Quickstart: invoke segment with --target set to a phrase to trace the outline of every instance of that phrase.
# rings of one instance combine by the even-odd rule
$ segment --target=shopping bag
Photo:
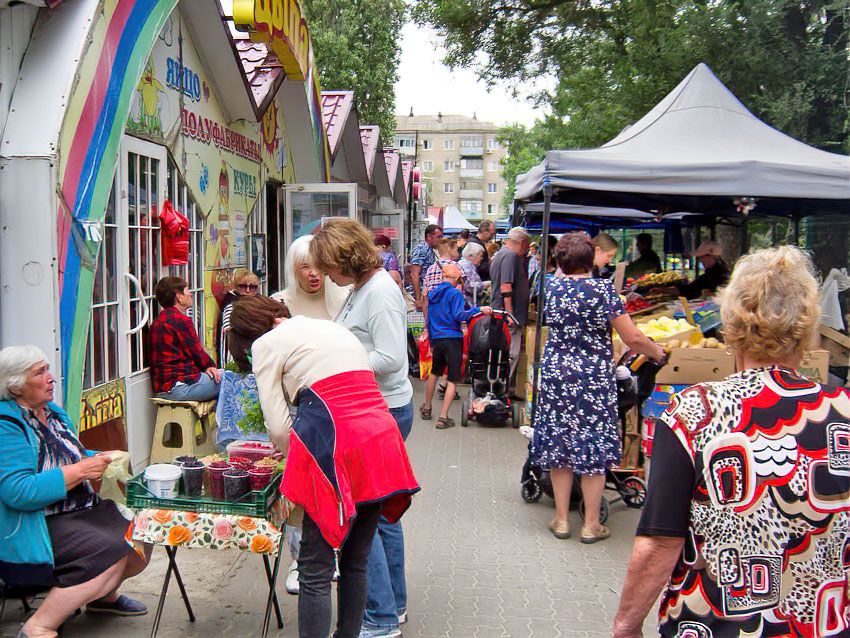
[[[128,452],[124,451],[110,451],[109,454],[113,461],[108,465],[101,478],[99,494],[104,499],[108,499],[122,505],[126,503],[126,499],[124,491],[124,487],[127,481],[131,478],[130,467],[130,456]]]
[[[427,379],[430,374],[432,365],[432,357],[430,349],[430,344],[427,333],[423,331],[417,339],[419,354],[420,378],[423,379]]]

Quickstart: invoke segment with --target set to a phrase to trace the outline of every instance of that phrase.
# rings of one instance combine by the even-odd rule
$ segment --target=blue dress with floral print
[[[616,384],[609,322],[626,311],[611,281],[591,278],[580,279],[557,277],[547,283],[545,318],[549,331],[541,366],[540,387],[531,457],[532,463],[546,469],[570,468],[577,474],[596,475],[603,474],[608,466],[619,463],[621,452],[619,438]]]

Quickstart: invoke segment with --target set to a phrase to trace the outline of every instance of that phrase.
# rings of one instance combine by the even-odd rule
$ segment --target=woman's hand
[[[65,479],[66,489],[69,490],[86,480],[100,479],[108,466],[112,460],[110,456],[99,452],[96,456],[86,458],[75,464],[67,465],[62,467],[63,474]]]

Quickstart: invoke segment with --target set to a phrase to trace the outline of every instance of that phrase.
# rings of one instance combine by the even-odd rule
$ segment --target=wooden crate
[[[820,327],[821,342],[820,347],[829,353],[829,361],[830,365],[842,367],[850,366],[850,337],[832,328],[822,325]]]

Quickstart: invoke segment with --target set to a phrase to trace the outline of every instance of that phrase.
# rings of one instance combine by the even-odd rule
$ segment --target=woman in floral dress
[[[612,326],[631,350],[661,361],[665,355],[663,349],[646,337],[635,327],[610,281],[591,278],[594,250],[591,240],[583,231],[563,235],[555,247],[555,254],[561,273],[548,283],[544,314],[549,333],[542,362],[539,402],[534,420],[535,428],[532,450],[532,462],[550,471],[556,504],[556,516],[548,528],[557,538],[564,539],[571,536],[567,517],[574,474],[582,475],[581,486],[586,516],[581,532],[581,543],[593,543],[608,537],[611,532],[599,523],[599,515],[606,468],[619,462],[620,456],[616,387],[610,331]]]

